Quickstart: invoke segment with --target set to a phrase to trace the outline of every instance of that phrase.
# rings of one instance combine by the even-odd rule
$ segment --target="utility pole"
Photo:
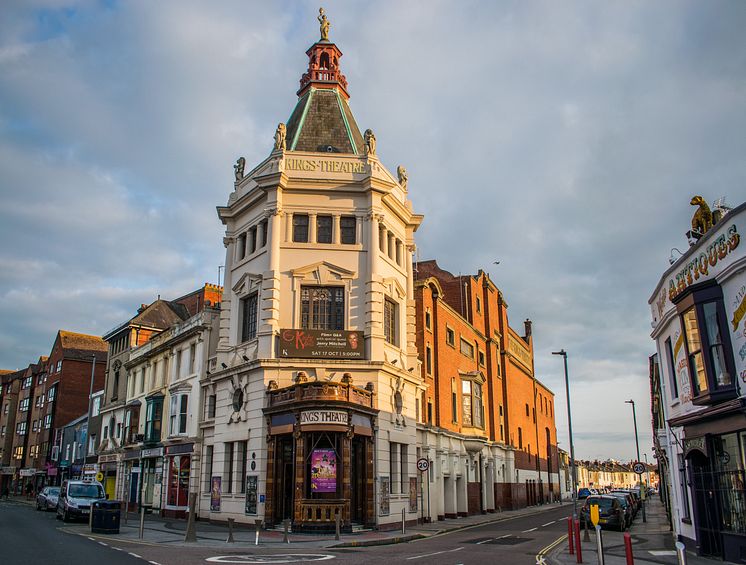
[[[634,400],[631,399],[624,402],[631,404],[633,413],[633,419],[635,434],[636,448],[637,458],[637,462],[641,462],[640,459],[639,440],[636,419],[636,411],[635,404]],[[640,493],[642,505],[642,510],[643,520],[644,524],[646,521],[645,500],[646,494],[643,490],[642,479],[641,473],[638,477],[638,483],[640,487]]]
[[[87,419],[86,430],[87,428],[86,439],[83,448],[83,465],[85,466],[88,453],[88,446],[90,442],[91,430],[92,393],[93,393],[96,360],[96,356],[95,353],[92,357],[92,368],[90,381]]]

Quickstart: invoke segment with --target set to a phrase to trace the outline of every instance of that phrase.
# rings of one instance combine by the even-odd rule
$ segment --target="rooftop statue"
[[[697,232],[701,235],[703,235],[713,227],[713,215],[708,205],[702,196],[696,195],[691,199],[690,204],[693,206],[699,206],[693,217],[691,222],[692,230]]]
[[[283,123],[279,123],[277,127],[276,131],[274,135],[274,142],[275,140],[274,149],[275,151],[280,150],[286,150],[286,125]]]
[[[329,33],[330,23],[326,16],[324,9],[320,7],[319,12],[318,20],[320,24],[320,41],[329,41]]]
[[[237,182],[242,180],[244,176],[245,162],[245,157],[240,157],[234,166],[235,178]]]
[[[408,175],[406,170],[403,165],[399,165],[397,168],[398,181],[404,191],[407,191]]]
[[[366,155],[376,155],[376,139],[374,134],[371,129],[367,129],[364,134],[365,144],[365,149]]]

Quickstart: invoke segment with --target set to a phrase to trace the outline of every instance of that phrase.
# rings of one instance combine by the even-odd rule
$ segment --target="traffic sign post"
[[[430,463],[429,459],[425,458],[419,458],[416,464],[418,469],[422,474],[426,473],[429,469]],[[422,479],[427,481],[428,515],[428,522],[430,519],[430,489],[429,485],[430,483],[429,476],[425,475]],[[424,514],[424,503],[422,510]],[[423,518],[423,524],[424,522],[424,516]]]
[[[420,472],[424,472],[428,471],[429,467],[429,461],[425,458],[421,458],[417,460],[417,467]]]
[[[633,466],[633,472],[639,475],[642,475],[645,471],[645,466],[643,463],[639,462],[635,462]]]

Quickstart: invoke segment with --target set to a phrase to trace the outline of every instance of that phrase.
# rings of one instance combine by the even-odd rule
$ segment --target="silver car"
[[[60,491],[60,487],[44,487],[40,493],[36,496],[36,509],[40,511],[43,510],[55,510],[57,506]]]

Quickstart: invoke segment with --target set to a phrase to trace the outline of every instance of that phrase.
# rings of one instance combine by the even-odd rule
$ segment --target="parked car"
[[[632,506],[633,512],[633,517],[636,516],[638,511],[640,507],[640,501],[635,497],[633,493],[628,490],[620,489],[615,489],[610,493],[615,495],[617,494],[626,496],[629,500]]]
[[[629,527],[632,523],[636,513],[633,501],[632,496],[627,493],[617,492],[612,492],[609,496],[614,496],[619,499],[625,514],[625,521],[626,523],[625,527]]]
[[[60,487],[44,487],[36,498],[36,506],[37,510],[55,510],[58,502],[58,498],[60,491]]]
[[[101,483],[92,481],[69,480],[71,481],[64,481],[61,487],[57,504],[56,515],[57,519],[61,519],[65,522],[75,518],[82,518],[87,519],[90,512],[91,504],[96,501],[103,500],[108,498]]]
[[[617,497],[610,495],[592,495],[587,498],[580,512],[580,520],[584,523],[592,523],[590,519],[590,506],[596,504],[599,506],[599,525],[602,527],[607,526],[616,528],[623,532],[626,522],[625,514],[620,501]]]

